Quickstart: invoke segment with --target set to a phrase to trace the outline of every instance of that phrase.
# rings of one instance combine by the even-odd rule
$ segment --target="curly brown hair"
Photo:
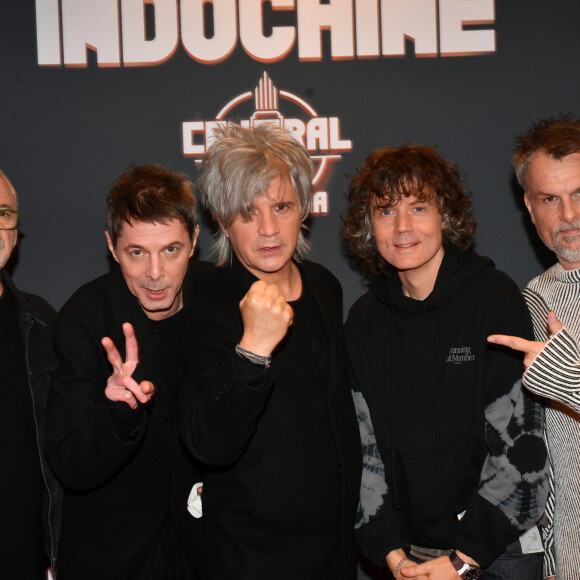
[[[512,159],[512,163],[519,183],[523,189],[527,191],[526,180],[527,171],[532,155],[541,150],[555,159],[559,160],[573,153],[580,152],[580,120],[571,114],[561,113],[558,117],[541,120],[533,124],[529,130],[516,138],[516,148]]]
[[[369,154],[354,175],[348,176],[351,182],[348,193],[348,214],[344,222],[344,236],[352,251],[359,259],[363,267],[372,275],[387,271],[391,267],[380,255],[376,246],[371,218],[372,205],[375,200],[382,207],[394,206],[403,197],[415,196],[419,201],[432,201],[442,216],[444,225],[443,240],[465,251],[471,244],[476,227],[472,214],[471,198],[461,179],[456,167],[441,157],[434,147],[407,144],[399,147],[385,147]]]

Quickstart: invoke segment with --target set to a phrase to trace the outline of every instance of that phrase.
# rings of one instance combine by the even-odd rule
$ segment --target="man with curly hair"
[[[379,566],[387,566],[395,578],[442,579],[540,579],[542,549],[536,524],[542,515],[547,489],[547,457],[542,435],[543,408],[521,389],[522,357],[485,341],[491,329],[514,329],[507,334],[533,336],[526,305],[515,283],[489,260],[470,250],[476,225],[471,215],[471,201],[456,168],[428,146],[406,145],[371,152],[350,182],[345,237],[371,277],[371,289],[352,306],[347,323],[347,346],[364,456],[357,538],[363,553]]]

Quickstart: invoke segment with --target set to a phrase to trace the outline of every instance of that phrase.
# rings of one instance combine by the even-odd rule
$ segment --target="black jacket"
[[[236,260],[232,268],[217,268],[206,286],[204,298],[196,301],[186,331],[184,359],[186,381],[183,392],[182,435],[191,451],[209,466],[204,470],[203,511],[203,532],[209,579],[335,580],[355,577],[356,557],[353,530],[360,479],[360,445],[354,409],[348,383],[342,323],[342,294],[338,281],[323,267],[306,261],[299,266],[303,282],[311,291],[323,325],[315,331],[326,334],[329,347],[328,374],[321,377],[311,353],[304,348],[291,349],[283,342],[274,355],[271,370],[265,371],[239,358],[233,350],[244,332],[238,303],[256,279]],[[315,324],[296,315],[293,326]]]
[[[51,377],[57,367],[57,360],[52,348],[52,328],[56,315],[54,309],[43,299],[34,295],[18,291],[7,273],[2,271],[2,284],[12,293],[16,300],[18,321],[25,357],[28,382],[33,406],[40,465],[45,488],[43,520],[46,541],[45,550],[50,559],[53,570],[56,575],[55,563],[60,525],[62,494],[62,489],[53,474],[44,456],[44,432],[47,401]],[[7,529],[3,533],[10,533]]]
[[[378,276],[372,280],[372,290],[352,306],[347,323],[347,343],[359,418],[364,435],[363,502],[362,525],[356,534],[363,552],[381,566],[388,551],[413,544],[424,547],[461,550],[486,567],[521,533],[539,520],[544,508],[546,485],[546,452],[542,437],[543,409],[521,389],[522,359],[518,353],[486,343],[487,335],[499,333],[529,338],[533,336],[528,312],[517,286],[504,274],[496,270],[490,260],[447,246],[433,292],[422,302],[404,296],[398,274]],[[375,478],[384,469],[383,484]],[[371,413],[365,415],[365,401]]]
[[[182,542],[195,567],[197,550],[200,546],[198,522],[187,511],[187,498],[192,485],[199,480],[199,473],[179,440],[176,396],[165,382],[165,376],[154,341],[151,324],[135,298],[129,291],[119,268],[115,266],[112,272],[89,283],[78,290],[59,312],[55,333],[55,346],[59,359],[59,370],[49,398],[47,425],[47,457],[65,489],[59,565],[63,578],[106,578],[122,580],[147,577],[153,551],[167,517],[172,515]],[[147,378],[156,385],[156,394],[149,405],[133,411],[124,403],[111,403],[103,393],[112,370],[100,341],[105,336],[111,337],[123,358],[125,341],[122,330],[123,322],[133,323],[139,346],[139,364],[133,376],[138,382]],[[198,277],[193,270],[200,265],[193,261],[183,289],[185,308],[193,298]]]

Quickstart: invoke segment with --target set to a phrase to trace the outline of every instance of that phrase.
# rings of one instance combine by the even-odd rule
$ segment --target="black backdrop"
[[[458,5],[479,2],[495,9],[493,22],[482,26],[495,34],[495,52],[457,56],[415,56],[413,42],[407,40],[405,57],[334,58],[330,31],[322,34],[320,60],[301,60],[296,43],[287,55],[273,62],[261,62],[249,56],[238,40],[231,55],[213,64],[201,63],[190,56],[179,42],[174,53],[157,66],[98,66],[95,52],[88,51],[87,66],[39,66],[35,2],[2,2],[0,10],[0,166],[16,185],[23,214],[21,246],[11,267],[16,281],[22,288],[43,295],[58,308],[78,286],[108,269],[104,231],[104,200],[112,181],[133,163],[159,162],[196,178],[195,160],[183,154],[182,122],[214,119],[221,108],[239,94],[252,90],[266,71],[277,88],[299,96],[324,117],[339,117],[341,138],[352,141],[352,151],[342,153],[342,159],[331,163],[323,184],[328,196],[328,214],[311,218],[312,258],[330,268],[344,283],[346,310],[364,288],[361,275],[348,263],[340,239],[340,217],[345,208],[346,174],[353,171],[369,151],[386,144],[414,141],[438,145],[441,153],[461,168],[473,192],[478,229],[477,250],[490,256],[522,286],[550,263],[550,257],[537,242],[522,210],[521,195],[513,179],[509,162],[515,134],[527,128],[530,120],[578,109],[580,36],[580,3],[568,0],[456,0]],[[211,260],[211,223],[204,217],[198,255]],[[95,4],[86,0],[61,0],[61,4]],[[38,0],[39,14],[41,5],[58,4],[58,0]],[[282,14],[292,26],[293,11]]]
[[[482,24],[465,24],[465,31],[481,28],[495,37],[494,48],[479,54],[414,54],[426,51],[407,38],[405,56],[342,56],[333,43],[344,37],[344,27],[321,33],[319,59],[294,44],[286,55],[258,60],[247,53],[238,36],[231,52],[210,64],[190,55],[179,38],[175,50],[156,66],[98,66],[103,51],[88,51],[86,66],[39,65],[36,18],[40,18],[39,30],[50,32],[51,16],[77,9],[77,21],[96,28],[100,6],[117,4],[116,0],[1,0],[0,13],[0,166],[13,181],[20,197],[22,239],[11,269],[19,287],[42,295],[58,308],[77,287],[108,269],[104,235],[104,200],[112,181],[133,163],[161,162],[172,169],[196,177],[194,158],[183,155],[182,122],[212,120],[230,100],[253,89],[266,72],[279,90],[299,97],[323,117],[339,118],[341,138],[352,142],[352,148],[332,163],[320,186],[328,195],[328,212],[311,220],[312,259],[326,265],[341,279],[345,292],[345,311],[365,287],[361,276],[347,260],[339,235],[347,185],[346,177],[370,150],[389,144],[411,141],[438,145],[442,154],[461,168],[473,193],[478,228],[477,251],[491,257],[522,286],[551,263],[552,257],[536,241],[511,172],[510,161],[514,135],[528,127],[530,120],[579,109],[580,2],[571,0],[382,0],[384,30],[399,7],[412,6],[417,24],[429,8],[459,12],[477,6],[492,10],[493,18]],[[274,13],[269,3],[264,3],[265,37],[281,25],[305,29],[308,23],[295,18],[317,4],[314,0],[298,0],[296,8]],[[359,24],[366,13],[369,30],[357,29],[356,42],[374,38],[377,8],[363,13],[364,1],[330,0],[323,4],[346,18],[355,7]],[[141,7],[147,16],[149,40],[155,38],[156,15],[169,6],[193,6],[191,0],[160,0]],[[198,256],[211,260],[211,223],[203,218]],[[208,38],[228,19],[236,23],[235,13],[212,16],[206,7]],[[75,33],[75,27],[62,19],[63,37],[50,37],[57,54]],[[118,0],[117,15],[134,8],[137,0]],[[287,114],[298,115],[296,104],[280,98]],[[246,18],[250,2],[239,0],[240,16]],[[129,32],[113,29],[109,33],[117,39]],[[440,42],[446,33],[440,22],[438,30]],[[182,16],[182,27],[193,24]]]

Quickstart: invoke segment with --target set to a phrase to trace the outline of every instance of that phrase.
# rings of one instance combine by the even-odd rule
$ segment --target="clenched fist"
[[[244,332],[239,344],[242,348],[260,356],[269,357],[275,348],[285,336],[292,322],[293,316],[293,309],[286,301],[278,286],[261,281],[256,281],[251,287],[239,304],[244,327]]]

